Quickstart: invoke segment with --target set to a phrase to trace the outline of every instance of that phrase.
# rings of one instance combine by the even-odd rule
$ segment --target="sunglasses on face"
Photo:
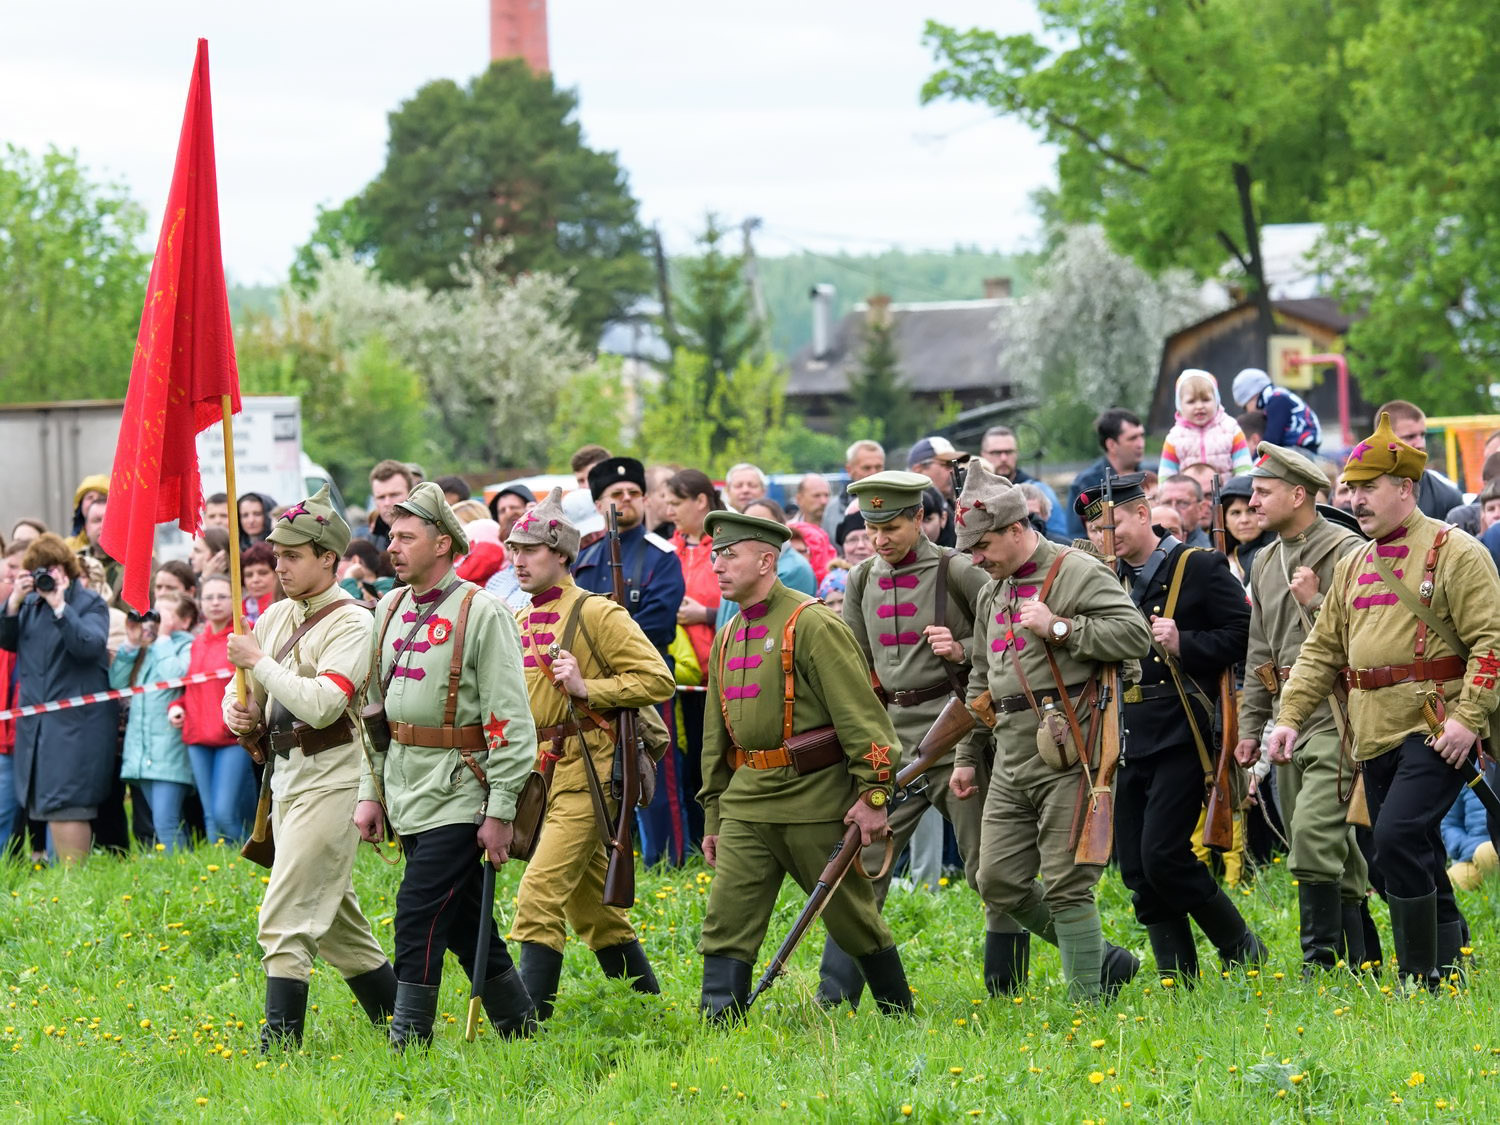
[[[130,623],[137,624],[149,623],[150,624],[159,624],[161,620],[159,612],[151,608],[143,613],[139,613],[132,611],[127,612],[127,619]]]

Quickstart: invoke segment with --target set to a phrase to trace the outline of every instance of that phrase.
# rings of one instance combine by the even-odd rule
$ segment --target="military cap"
[[[987,533],[1027,519],[1028,511],[1025,495],[1005,477],[994,473],[982,459],[972,461],[967,472],[963,492],[959,498],[955,517],[956,545],[959,550],[968,551]]]
[[[709,512],[704,523],[704,531],[712,537],[712,546],[716,551],[742,541],[751,540],[778,548],[791,539],[791,528],[774,521],[726,510]]]
[[[423,481],[414,488],[406,499],[395,505],[394,510],[403,513],[413,515],[437,527],[439,533],[449,535],[453,541],[453,554],[458,555],[468,553],[469,541],[459,521],[453,512],[439,486],[432,481]]]
[[[594,500],[598,500],[607,488],[622,481],[636,483],[643,493],[646,489],[646,478],[644,465],[637,459],[626,457],[611,457],[595,465],[590,469],[587,479],[589,489]]]
[[[1382,411],[1378,425],[1372,435],[1357,444],[1350,454],[1340,479],[1346,484],[1373,480],[1387,474],[1419,481],[1423,473],[1427,457],[1426,453],[1400,440],[1393,431],[1388,413]]]
[[[1113,505],[1117,506],[1145,499],[1144,483],[1145,473],[1133,473],[1122,475],[1109,475],[1107,482],[1109,486],[1107,497],[1104,481],[1081,491],[1073,505],[1075,513],[1086,524],[1100,518],[1107,498]]]
[[[274,526],[266,538],[271,542],[291,546],[310,543],[319,551],[332,551],[341,555],[350,543],[351,533],[348,524],[332,507],[329,486],[325,483],[315,495],[289,507],[274,521]]]
[[[1275,478],[1292,485],[1299,485],[1305,488],[1310,496],[1316,496],[1318,491],[1329,489],[1328,478],[1321,468],[1310,458],[1299,451],[1263,441],[1256,447],[1259,457],[1249,475],[1253,478]]]
[[[873,474],[849,485],[847,489],[849,495],[858,498],[860,515],[868,522],[880,523],[889,521],[906,509],[922,507],[923,501],[922,494],[932,483],[929,477],[919,473],[890,470]]]
[[[554,549],[571,561],[577,557],[581,538],[580,530],[568,518],[563,505],[563,490],[556,486],[545,499],[516,520],[507,539],[507,545],[541,545]]]

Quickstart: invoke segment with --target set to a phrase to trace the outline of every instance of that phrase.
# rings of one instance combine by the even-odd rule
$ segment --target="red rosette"
[[[430,621],[427,627],[427,639],[434,646],[443,644],[452,636],[453,626],[452,622],[446,618],[436,617]]]

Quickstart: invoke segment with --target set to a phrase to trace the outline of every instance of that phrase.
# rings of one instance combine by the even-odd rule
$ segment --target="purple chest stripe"
[[[740,629],[734,635],[735,641],[755,640],[762,639],[768,635],[769,629],[764,624]]]
[[[401,665],[397,665],[392,671],[393,678],[405,678],[419,681],[425,678],[425,670],[419,667],[412,668]]]
[[[762,657],[759,653],[744,657],[732,657],[727,662],[728,670],[753,669],[758,668],[762,662]]]
[[[759,695],[761,687],[758,683],[748,685],[734,685],[726,686],[723,690],[724,696],[726,700],[745,698],[754,698]]]

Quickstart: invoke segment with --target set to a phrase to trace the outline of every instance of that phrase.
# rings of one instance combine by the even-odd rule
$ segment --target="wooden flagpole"
[[[240,557],[240,536],[233,436],[231,395],[221,395],[222,424],[229,523],[229,576],[231,585],[233,621],[232,627],[235,634],[244,634],[242,579]],[[245,669],[236,668],[234,678],[238,701],[243,707],[247,700],[247,685]]]

